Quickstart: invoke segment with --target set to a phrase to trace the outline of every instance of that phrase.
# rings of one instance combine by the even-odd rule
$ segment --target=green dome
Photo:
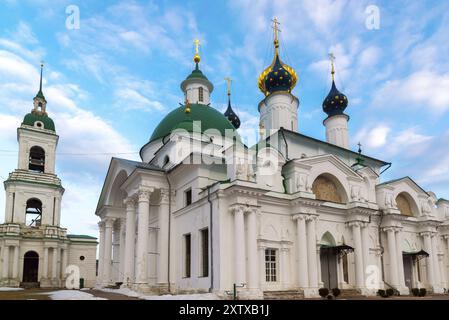
[[[227,129],[235,131],[234,127],[224,115],[212,107],[200,104],[190,104],[190,109],[191,111],[188,115],[185,111],[185,107],[181,106],[170,112],[159,124],[154,131],[150,139],[150,142],[164,137],[171,134],[174,129],[181,128],[186,130],[192,133],[194,125],[192,121],[201,121],[201,133],[209,129],[217,129],[224,137],[226,128]],[[238,140],[240,140],[239,136],[237,134]]]
[[[52,130],[50,131],[55,131],[55,126],[53,120],[45,114],[41,114],[33,112],[29,113],[25,116],[23,121],[22,124],[32,126],[34,126],[36,121],[39,121],[43,123],[44,127],[43,129]]]
[[[208,79],[202,72],[202,71],[197,68],[193,70],[191,74],[187,77],[187,79],[198,78],[205,79],[203,80],[208,80]]]

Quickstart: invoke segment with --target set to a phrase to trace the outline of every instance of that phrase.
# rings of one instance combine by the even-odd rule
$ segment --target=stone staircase
[[[265,291],[263,292],[263,296],[264,300],[299,300],[304,299],[304,295],[302,290],[281,290],[279,291]]]
[[[26,289],[38,288],[40,287],[40,283],[38,282],[20,282],[20,287]]]
[[[341,289],[341,292],[339,297],[337,298],[350,298],[359,297],[363,297],[360,290],[358,289]]]

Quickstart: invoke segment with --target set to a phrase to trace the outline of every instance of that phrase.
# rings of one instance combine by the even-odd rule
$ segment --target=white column
[[[438,237],[437,233],[433,233],[431,237],[432,247],[432,252],[433,252],[432,256],[434,263],[434,269],[435,283],[439,289],[441,286],[441,278],[440,265],[438,255],[438,249],[437,245]]]
[[[109,285],[111,282],[111,269],[112,247],[112,239],[113,227],[114,219],[108,217],[105,221],[105,233],[104,237],[105,239],[104,243],[103,266],[103,285]]]
[[[157,234],[158,238],[158,267],[157,280],[158,286],[164,289],[168,290],[168,278],[169,256],[169,194],[168,190],[161,189],[161,200],[159,206],[159,215],[158,220],[159,229]]]
[[[10,251],[9,246],[5,245],[3,248],[3,275],[2,273],[3,278],[9,278],[9,253]]]
[[[125,200],[126,208],[126,239],[125,241],[124,278],[123,280],[124,284],[129,284],[133,282],[134,274],[134,267],[135,239],[136,227],[135,218],[136,220],[135,212],[136,208],[135,207],[136,204],[135,199],[130,197]]]
[[[370,224],[366,223],[362,225],[361,232],[362,241],[363,255],[363,263],[364,269],[363,267],[364,277],[364,281],[366,277],[366,272],[367,268],[370,264],[369,235],[369,225]]]
[[[394,286],[396,289],[398,286],[398,278],[397,255],[396,243],[395,234],[395,229],[391,227],[384,230],[387,232],[388,251],[389,255],[390,267],[390,285]]]
[[[354,249],[355,269],[355,273],[356,287],[361,288],[365,287],[364,278],[364,262],[363,264],[364,256],[361,233],[361,224],[362,223],[358,222],[351,223],[353,236]]]
[[[14,246],[13,264],[12,275],[13,280],[18,278],[19,270],[19,246]]]
[[[402,242],[402,233],[399,229],[396,233],[396,246],[397,254],[396,256],[397,260],[398,280],[399,287],[405,287],[404,262],[403,264]]]
[[[234,282],[238,285],[246,283],[245,277],[246,265],[245,247],[244,220],[244,213],[242,208],[239,207],[234,209],[234,251],[235,255],[234,266]]]
[[[449,235],[445,235],[444,238],[446,240],[447,244],[447,248],[446,255],[448,263],[449,263]],[[449,288],[449,266],[448,268],[445,264],[446,275],[446,279],[447,285]]]
[[[124,275],[125,255],[125,249],[126,225],[126,221],[124,218],[120,219],[120,230],[119,251],[119,269],[118,282],[123,281]]]
[[[307,251],[308,255],[307,259],[308,263],[309,285],[310,288],[318,288],[318,277],[317,254],[316,231],[316,221],[317,217],[312,215],[307,218],[308,222],[307,223],[307,239],[308,249]]]
[[[138,233],[137,237],[136,278],[136,284],[147,284],[148,280],[147,278],[148,262],[148,246],[149,224],[149,213],[150,207],[149,202],[150,194],[150,190],[142,189],[138,191]]]
[[[57,278],[57,261],[58,257],[57,252],[58,252],[58,248],[54,247],[52,250],[53,254],[52,261],[52,278],[55,279]]]
[[[102,221],[98,223],[99,231],[99,251],[98,270],[98,274],[97,281],[100,285],[103,281],[104,267],[104,252],[105,232],[105,225],[104,221]]]
[[[62,265],[61,269],[62,279],[65,280],[66,278],[67,259],[67,248],[61,250],[62,260]]]
[[[425,250],[429,255],[429,256],[426,260],[427,279],[428,283],[431,287],[435,286],[434,265],[434,261],[432,257],[433,253],[432,251],[431,234],[430,232],[424,232],[420,235],[422,235],[424,242],[424,246]]]
[[[42,277],[45,279],[48,278],[48,263],[49,261],[48,256],[48,252],[49,248],[47,247],[45,247],[44,250],[44,260],[43,273]]]
[[[254,209],[247,211],[247,244],[248,266],[247,264],[248,272],[247,271],[248,279],[248,289],[259,289],[259,273],[257,261],[258,257],[257,246],[257,226],[256,211]]]
[[[298,276],[298,285],[300,288],[304,288],[308,287],[308,273],[307,250],[307,245],[306,222],[306,215],[300,214],[294,216],[294,219],[296,219],[297,225],[297,234],[298,264],[298,268],[297,272]]]

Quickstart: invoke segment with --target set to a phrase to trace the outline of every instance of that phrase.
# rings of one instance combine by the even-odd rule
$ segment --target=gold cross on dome
[[[227,89],[228,91],[227,92],[229,96],[231,92],[231,83],[232,79],[229,77],[225,77],[224,79],[227,83]]]
[[[278,32],[282,32],[281,31],[279,28],[280,23],[279,22],[277,18],[278,17],[274,17],[273,21],[272,19],[273,24],[272,29],[273,27],[275,40],[276,42],[278,39]]]
[[[334,67],[335,55],[331,52],[330,54],[329,52],[329,56],[331,63],[331,70],[332,80],[334,80],[335,71]]]
[[[193,42],[195,46],[195,53],[198,54],[199,54],[200,39],[199,41],[199,39],[195,39]]]

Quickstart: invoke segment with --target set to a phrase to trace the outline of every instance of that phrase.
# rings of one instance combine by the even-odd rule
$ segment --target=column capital
[[[168,204],[170,200],[170,194],[169,189],[163,188],[164,189],[160,189],[160,204]],[[172,191],[172,195],[173,197],[173,193]]]
[[[351,221],[347,223],[350,228],[361,228],[363,226],[363,222],[359,221]]]
[[[127,210],[132,209],[134,209],[136,205],[137,201],[136,196],[132,196],[125,198],[123,202],[125,205]]]
[[[443,234],[442,237],[443,239],[448,240],[449,238],[449,234]]]
[[[98,226],[100,231],[101,232],[105,225],[105,221],[102,220],[98,222]]]
[[[150,197],[153,192],[154,192],[154,188],[146,187],[142,187],[137,191],[138,201],[139,202],[149,202]]]
[[[241,205],[233,205],[228,209],[231,214],[242,213],[244,212],[244,207]]]
[[[116,219],[117,218],[107,218],[103,221],[105,221],[105,227],[108,228],[112,228],[114,223]]]
[[[292,217],[292,220],[306,220],[307,218],[307,214],[300,213],[296,213],[298,214],[294,214]]]
[[[396,227],[392,226],[387,226],[389,227],[384,227],[383,226],[382,231],[387,232],[396,232]]]
[[[420,232],[419,235],[423,237],[432,237],[434,233],[435,232],[429,231],[423,231],[425,232]]]
[[[308,214],[306,217],[306,221],[311,222],[316,222],[318,219],[318,215],[312,214]]]

